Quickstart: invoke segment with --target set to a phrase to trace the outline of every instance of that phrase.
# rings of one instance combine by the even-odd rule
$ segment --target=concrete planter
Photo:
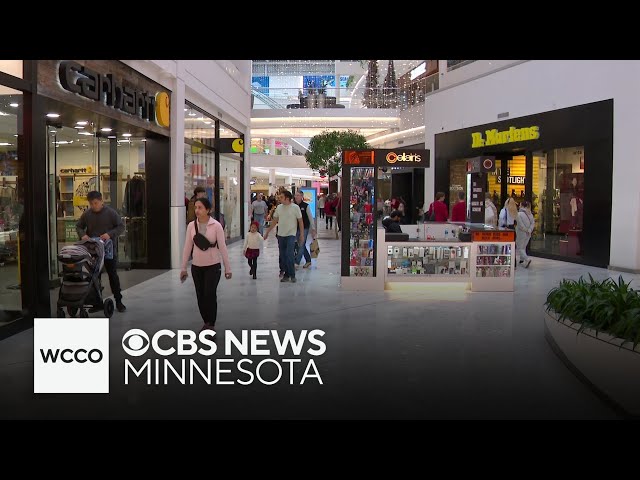
[[[640,418],[640,345],[634,350],[631,343],[622,344],[622,340],[601,332],[596,336],[595,330],[587,329],[578,334],[579,324],[571,325],[568,321],[559,322],[555,316],[545,312],[545,336],[556,353],[578,377],[592,387],[598,395],[624,416]]]

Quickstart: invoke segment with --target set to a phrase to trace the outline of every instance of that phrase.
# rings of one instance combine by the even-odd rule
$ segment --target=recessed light
[[[204,121],[205,124],[208,125],[212,123],[213,122],[208,121]]]
[[[194,112],[190,112],[188,115],[192,117],[194,117],[198,115]]]
[[[110,139],[113,139],[117,137],[115,136],[111,136],[113,135],[107,137]]]
[[[49,113],[45,115],[48,117],[51,118],[58,118],[60,115],[56,113]]]
[[[77,125],[73,128],[80,129],[84,129],[84,126],[81,126]]]
[[[86,121],[80,121],[76,122],[77,125],[86,126],[88,122]]]
[[[18,135],[16,134],[14,134],[14,137],[18,137]]]
[[[142,139],[141,142],[146,142],[147,140],[146,139]]]
[[[186,108],[184,108],[185,113],[188,109]]]
[[[19,104],[17,103],[11,103],[10,106],[14,108],[20,107],[19,106]]]
[[[121,136],[126,137],[130,137],[133,135],[130,133],[125,133]]]
[[[10,146],[13,144],[5,142],[0,142],[0,146]]]
[[[113,130],[110,128],[102,128],[101,131],[104,132],[110,132]]]
[[[80,135],[93,136],[93,134],[91,132],[81,131],[77,133]]]

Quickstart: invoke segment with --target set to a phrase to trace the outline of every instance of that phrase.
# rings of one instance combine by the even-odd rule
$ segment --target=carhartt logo
[[[34,393],[109,393],[109,341],[108,318],[36,318],[34,322]]]

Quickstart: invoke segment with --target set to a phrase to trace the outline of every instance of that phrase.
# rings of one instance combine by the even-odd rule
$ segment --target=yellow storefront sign
[[[472,148],[476,148],[495,145],[525,141],[536,140],[540,138],[539,126],[535,126],[520,128],[512,127],[505,131],[499,131],[495,129],[485,131],[486,139],[481,132],[475,132],[471,134],[472,138]]]

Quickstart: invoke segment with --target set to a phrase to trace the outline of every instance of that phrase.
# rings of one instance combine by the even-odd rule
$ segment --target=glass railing
[[[448,71],[454,70],[462,67],[471,63],[475,62],[477,60],[447,60],[447,67]]]
[[[324,88],[306,88],[302,89],[288,88],[252,87],[252,109],[290,109],[341,108],[358,109],[367,108],[404,110],[423,102],[427,94],[438,89],[438,77],[437,73],[402,87],[388,88],[381,86],[374,88],[361,87],[341,88],[330,87]]]

